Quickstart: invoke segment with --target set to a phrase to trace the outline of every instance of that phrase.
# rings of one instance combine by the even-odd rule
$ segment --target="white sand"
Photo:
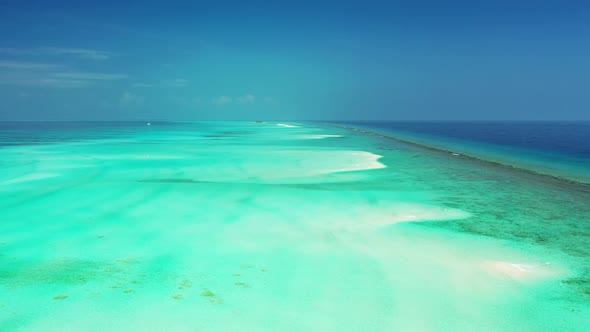
[[[350,151],[342,155],[343,159],[338,163],[339,167],[335,168],[331,168],[323,172],[327,173],[344,172],[377,169],[386,168],[386,166],[378,161],[382,156],[368,152],[362,151]]]
[[[564,273],[563,271],[548,264],[540,263],[520,263],[501,261],[485,261],[482,265],[486,271],[497,277],[504,278],[510,278],[516,280],[523,281],[556,277]]]
[[[382,156],[365,151],[335,150],[287,150],[283,149],[243,150],[232,151],[232,157],[228,158],[227,150],[208,150],[201,154],[194,152],[198,159],[192,162],[177,167],[171,172],[164,172],[157,176],[164,178],[179,178],[202,181],[223,182],[230,182],[234,181],[256,183],[295,183],[332,182],[356,180],[361,174],[351,174],[354,172],[385,168],[386,166],[377,160]],[[213,164],[219,167],[209,167]]]
[[[307,135],[301,136],[301,138],[308,139],[319,139],[332,138],[336,138],[343,137],[343,135],[336,135],[326,134],[324,135]]]
[[[51,173],[45,173],[41,172],[39,173],[35,173],[23,176],[9,180],[2,182],[2,184],[10,184],[26,182],[44,179],[59,176],[59,174]]]

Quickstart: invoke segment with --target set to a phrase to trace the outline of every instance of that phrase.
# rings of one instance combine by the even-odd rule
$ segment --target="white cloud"
[[[189,82],[188,80],[180,78],[175,78],[177,79],[173,79],[165,80],[159,83],[136,83],[132,84],[132,87],[141,88],[146,88],[161,87],[168,88],[172,87],[177,88],[184,87],[188,86]]]
[[[169,87],[183,87],[187,86],[189,81],[185,79],[177,78],[176,79],[168,80],[164,81],[163,84],[164,86]]]
[[[268,96],[267,96],[263,98],[264,102],[268,104],[273,102],[273,98]]]
[[[140,88],[149,88],[157,86],[153,84],[141,83],[135,83],[131,85],[133,86],[131,87]]]
[[[66,48],[45,47],[38,50],[47,54],[64,55],[70,55],[77,56],[81,58],[89,59],[94,60],[106,60],[112,58],[114,54],[110,52],[106,51],[88,49]]]
[[[95,84],[101,81],[108,81],[121,80],[127,78],[127,75],[121,74],[63,71],[65,66],[43,63],[15,61],[0,61],[0,85],[27,86],[45,87],[58,88],[77,88]]]
[[[132,93],[127,91],[123,93],[119,100],[120,104],[124,106],[139,106],[143,104],[145,100],[145,97]]]
[[[232,103],[232,98],[227,96],[221,96],[213,99],[213,103],[220,105]]]
[[[69,56],[73,56],[85,59],[96,60],[106,60],[111,58],[115,55],[112,53],[107,51],[87,49],[75,48],[46,47],[39,47],[41,48],[26,49],[4,48],[0,48],[0,54],[15,55],[28,55],[37,56],[48,55],[59,56],[64,55]]]
[[[54,76],[60,78],[72,79],[85,80],[118,80],[125,79],[129,76],[121,74],[95,73],[81,72],[61,72],[59,73],[55,73]]]
[[[65,79],[53,78],[49,76],[45,76],[35,72],[31,73],[28,72],[24,73],[0,73],[0,85],[5,85],[27,87],[36,87],[59,88],[77,88],[86,86],[91,83],[89,81]]]
[[[43,78],[35,81],[32,81],[30,85],[40,86],[44,87],[61,88],[77,88],[84,87],[90,85],[90,82],[82,80],[61,79],[47,78]]]
[[[29,62],[11,61],[0,61],[0,68],[12,70],[48,70],[55,69],[60,67],[59,65],[42,63]]]
[[[82,80],[74,80],[54,78],[44,78],[37,80],[34,85],[44,86],[51,88],[81,88],[90,85],[90,82]]]
[[[244,94],[246,95],[237,98],[236,101],[239,103],[245,104],[246,103],[250,104],[255,102],[256,98],[254,95],[248,94]]]

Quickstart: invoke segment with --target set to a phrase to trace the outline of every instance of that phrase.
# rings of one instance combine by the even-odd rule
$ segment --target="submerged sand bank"
[[[8,160],[1,180],[36,179],[2,185],[0,205],[0,330],[78,331],[82,330],[259,331],[407,331],[582,330],[589,312],[583,302],[562,302],[568,294],[559,282],[569,275],[571,267],[557,255],[543,255],[530,246],[438,227],[462,222],[495,227],[504,219],[489,221],[478,211],[497,192],[503,194],[486,208],[520,194],[495,185],[480,169],[467,174],[420,151],[410,151],[352,135],[340,140],[300,138],[304,136],[336,135],[344,132],[305,125],[294,130],[279,129],[276,124],[221,124],[209,127],[202,124],[180,132],[151,125],[148,132],[135,133],[125,142],[116,139],[81,145],[70,144],[0,150],[0,160]],[[30,174],[59,174],[55,177],[37,178]],[[510,218],[514,207],[497,218]],[[573,210],[565,208],[559,216],[569,216]]]

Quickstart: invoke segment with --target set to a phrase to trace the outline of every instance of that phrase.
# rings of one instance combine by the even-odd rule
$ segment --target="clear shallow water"
[[[590,323],[590,237],[588,193],[574,185],[508,169],[346,129],[307,123],[291,124],[215,123],[76,123],[2,125],[0,163],[0,330],[36,331],[127,330],[218,331],[237,330],[336,331],[444,330],[523,331],[587,330]]]

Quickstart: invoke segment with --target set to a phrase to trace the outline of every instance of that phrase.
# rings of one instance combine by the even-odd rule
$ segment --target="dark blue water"
[[[513,166],[518,165],[525,167],[533,166],[534,170],[552,175],[590,182],[590,122],[346,122],[351,127],[357,126],[406,139],[417,141],[424,144],[455,150],[468,154],[475,153],[478,157],[488,156],[495,161],[505,161]]]
[[[404,131],[412,133],[432,135],[468,141],[510,146],[569,155],[577,157],[590,157],[590,122],[361,122],[372,127]]]

